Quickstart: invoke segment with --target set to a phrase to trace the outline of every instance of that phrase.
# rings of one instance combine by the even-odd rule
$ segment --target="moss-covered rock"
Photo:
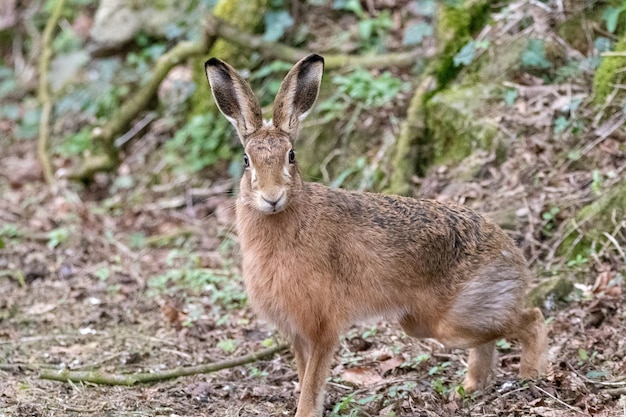
[[[497,122],[489,118],[484,112],[487,107],[486,103],[493,99],[495,86],[478,84],[474,86],[454,86],[440,92],[431,98],[426,105],[426,123],[434,157],[432,162],[438,164],[458,162],[468,156],[475,149],[495,150],[498,143],[497,139],[499,132]]]
[[[533,306],[548,310],[554,310],[559,302],[565,301],[574,288],[572,281],[563,277],[554,277],[544,281],[540,284],[532,289],[529,294],[529,298],[530,302]]]
[[[232,65],[236,68],[248,68],[248,54],[242,53],[241,46],[233,45],[222,39],[218,39],[211,49],[209,55],[196,58],[192,61],[193,79],[196,86],[191,102],[191,116],[216,111],[214,101],[210,99],[210,91],[204,69],[204,62],[210,57],[216,57]],[[214,15],[245,31],[254,32],[254,28],[258,27],[262,21],[267,6],[268,0],[219,0],[213,11]]]
[[[613,233],[616,226],[615,222],[622,221],[626,216],[626,181],[622,181],[609,189],[595,201],[581,209],[565,231],[566,237],[559,248],[559,255],[568,255],[572,260],[578,255],[587,257],[593,242],[602,242],[606,241],[606,237],[603,233]],[[624,245],[626,242],[619,242]]]

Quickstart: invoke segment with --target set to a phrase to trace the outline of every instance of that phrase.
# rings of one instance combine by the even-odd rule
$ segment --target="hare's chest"
[[[325,280],[315,279],[315,272],[310,270],[303,270],[306,266],[306,261],[297,256],[281,256],[277,254],[268,258],[263,251],[248,250],[244,252],[242,263],[244,281],[249,299],[256,312],[266,319],[272,322],[284,332],[292,334],[302,328],[305,322],[327,310],[331,299],[327,289],[320,284]]]

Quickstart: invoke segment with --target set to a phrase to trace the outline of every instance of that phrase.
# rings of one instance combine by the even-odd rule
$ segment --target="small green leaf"
[[[274,42],[280,39],[284,34],[287,29],[293,25],[294,21],[287,11],[282,10],[280,11],[267,11],[264,17],[265,23],[265,32],[263,36],[263,39],[270,42]]]
[[[606,377],[608,373],[605,371],[599,371],[593,370],[586,373],[586,377],[592,379],[596,379],[604,377]]]
[[[585,361],[589,359],[588,354],[586,350],[582,348],[579,348],[578,350],[578,354],[581,361]]]
[[[505,105],[509,106],[513,104],[516,100],[518,96],[518,90],[516,89],[506,89],[504,93],[504,97],[503,97]]]
[[[410,25],[405,28],[404,32],[403,41],[403,45],[416,45],[421,43],[425,37],[431,36],[433,33],[433,29],[431,25],[425,22],[418,22],[420,23]]]
[[[572,123],[567,118],[563,116],[560,116],[555,120],[554,125],[554,133],[556,134],[564,132],[570,125]]]
[[[454,67],[458,67],[462,65],[469,65],[473,60],[475,56],[476,48],[476,43],[474,40],[470,40],[453,58]]]
[[[550,63],[546,58],[545,51],[545,42],[541,39],[529,39],[526,49],[523,52],[521,57],[522,65],[526,67],[545,69],[552,67]]]
[[[617,28],[619,16],[624,9],[620,8],[609,6],[605,8],[605,9],[602,15],[602,18],[606,23],[607,30],[613,34]]]

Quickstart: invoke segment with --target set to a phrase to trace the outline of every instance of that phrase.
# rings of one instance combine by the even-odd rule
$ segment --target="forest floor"
[[[155,186],[140,182],[131,187],[104,190],[95,185],[87,189],[61,183],[54,187],[26,180],[19,184],[0,181],[0,223],[5,248],[0,249],[0,404],[0,416],[292,416],[296,403],[297,378],[291,354],[287,351],[245,366],[132,387],[59,382],[40,379],[40,368],[63,368],[121,373],[151,372],[218,361],[265,349],[277,337],[269,324],[258,320],[245,303],[232,224],[231,182],[225,181],[192,188],[185,184]],[[327,390],[325,415],[398,416],[440,416],[453,415],[626,416],[626,310],[621,286],[607,288],[607,275],[587,267],[580,270],[590,284],[579,284],[569,300],[544,311],[550,328],[550,371],[538,381],[518,381],[519,347],[513,342],[498,342],[499,357],[495,380],[486,390],[463,400],[448,399],[462,378],[467,352],[446,349],[434,341],[410,339],[395,323],[381,322],[355,326],[347,334],[336,353]],[[34,143],[18,142],[5,151],[28,167],[33,161]],[[534,267],[541,276],[542,263],[535,261]]]
[[[14,123],[3,117],[0,130],[0,417],[89,416],[292,416],[296,407],[298,387],[293,355],[287,350],[256,362],[215,372],[132,386],[109,386],[84,382],[61,382],[41,379],[41,370],[65,369],[117,373],[156,372],[235,358],[283,342],[271,325],[258,319],[247,304],[240,274],[236,232],[233,226],[233,183],[222,170],[185,177],[159,170],[159,143],[153,129],[124,149],[123,162],[115,173],[99,176],[89,187],[62,180],[52,186],[43,183],[34,140],[13,138]],[[549,328],[549,372],[536,381],[520,381],[517,377],[520,350],[515,341],[499,341],[495,378],[485,390],[462,399],[451,399],[465,373],[466,351],[445,349],[437,341],[409,339],[395,322],[358,324],[348,331],[335,354],[325,400],[325,416],[577,416],[626,417],[626,309],[623,219],[611,219],[593,251],[576,257],[558,252],[578,211],[623,180],[626,164],[623,104],[614,103],[599,110],[590,103],[592,74],[584,73],[560,84],[544,84],[541,78],[522,73],[508,84],[520,93],[508,105],[499,100],[488,111],[499,127],[511,133],[505,161],[497,161],[493,152],[477,152],[458,166],[433,167],[425,178],[415,178],[415,195],[464,203],[503,224],[522,249],[537,277],[533,287],[556,276],[576,284],[572,291],[557,300],[548,296],[542,306]],[[553,124],[571,112],[573,133],[556,134]],[[385,109],[372,112],[373,125],[392,119]],[[52,161],[59,175],[68,160]],[[18,109],[25,101],[17,93],[13,100]],[[576,110],[562,110],[577,99]],[[311,20],[326,22],[314,13],[309,13]]]

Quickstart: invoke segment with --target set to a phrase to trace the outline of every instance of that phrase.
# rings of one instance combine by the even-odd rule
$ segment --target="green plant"
[[[546,69],[550,68],[552,64],[548,61],[546,57],[545,47],[545,43],[542,39],[532,38],[529,39],[525,50],[522,52],[521,59],[522,66],[527,68],[542,69]]]
[[[19,238],[22,234],[19,229],[19,227],[15,224],[10,223],[6,223],[1,226],[0,227],[0,237],[2,237],[10,239],[14,239]]]
[[[269,8],[265,13],[264,17],[265,29],[263,36],[264,40],[272,42],[278,41],[290,27],[292,27],[295,22],[287,10],[284,0],[269,0]]]
[[[218,342],[217,347],[219,348],[225,353],[229,354],[234,352],[237,346],[237,341],[233,339],[225,339]]]
[[[212,269],[199,267],[200,261],[199,256],[184,250],[172,250],[166,257],[165,262],[170,268],[162,274],[154,276],[148,280],[148,296],[153,296],[182,294],[187,300],[202,296],[207,298],[206,303],[212,307],[213,313],[224,319],[223,310],[229,310],[241,307],[246,301],[246,296],[240,279],[232,273],[229,266],[226,262],[223,269]]]
[[[79,131],[66,137],[56,148],[60,155],[67,157],[72,156],[80,155],[91,147],[92,143],[92,137],[91,132],[89,128],[84,128]]]
[[[511,349],[511,345],[504,339],[501,339],[496,342],[496,346],[500,349],[503,350],[507,350]]]
[[[381,394],[376,394],[370,395],[366,397],[357,399],[355,393],[352,393],[342,398],[342,399],[334,405],[330,415],[331,417],[350,416],[359,416],[359,408],[375,402],[380,402],[383,397]],[[347,414],[341,412],[348,412]]]
[[[557,207],[552,207],[547,211],[542,213],[542,218],[544,221],[544,225],[542,229],[543,233],[547,236],[552,236],[553,230],[555,226],[555,217],[561,210]]]
[[[409,382],[405,382],[404,384],[394,385],[389,388],[385,402],[385,406],[390,404],[394,402],[396,403],[403,400],[407,399],[415,390],[417,386],[416,382],[411,381]]]
[[[263,371],[254,366],[248,366],[248,370],[250,377],[255,378],[263,378],[268,376],[270,374],[266,371]]]
[[[463,65],[468,65],[473,62],[476,56],[478,51],[483,50],[483,51],[489,48],[490,42],[487,40],[476,41],[471,39],[467,44],[464,45],[461,49],[453,58],[453,63],[455,67]]]
[[[233,148],[231,138],[231,131],[228,123],[224,118],[218,117],[211,113],[201,115],[194,115],[183,127],[177,131],[172,139],[165,144],[166,157],[171,165],[188,172],[195,173],[222,160],[227,160],[233,158]]]
[[[51,230],[48,234],[48,241],[47,246],[52,249],[65,242],[66,242],[69,236],[69,232],[67,228],[60,227],[62,228],[58,228]]]
[[[406,361],[400,366],[403,368],[410,368],[414,369],[418,367],[421,363],[428,361],[431,357],[430,354],[421,354]]]
[[[575,258],[568,260],[567,265],[567,266],[571,268],[574,267],[586,265],[588,263],[589,259],[579,253],[580,254],[577,254]]]
[[[618,7],[611,6],[607,6],[603,11],[602,18],[606,25],[607,30],[612,33],[615,33],[619,20],[620,15],[626,10],[626,0],[623,0],[621,5]]]
[[[350,11],[356,15],[359,19],[357,26],[362,49],[369,49],[380,46],[392,25],[390,10],[384,10],[373,18],[369,18],[362,8],[361,3],[357,0],[335,0],[333,4],[333,9],[338,10]]]
[[[424,38],[429,37],[433,35],[433,26],[425,22],[418,22],[418,23],[409,25],[405,28],[403,36],[403,45],[414,45],[421,44]]]

